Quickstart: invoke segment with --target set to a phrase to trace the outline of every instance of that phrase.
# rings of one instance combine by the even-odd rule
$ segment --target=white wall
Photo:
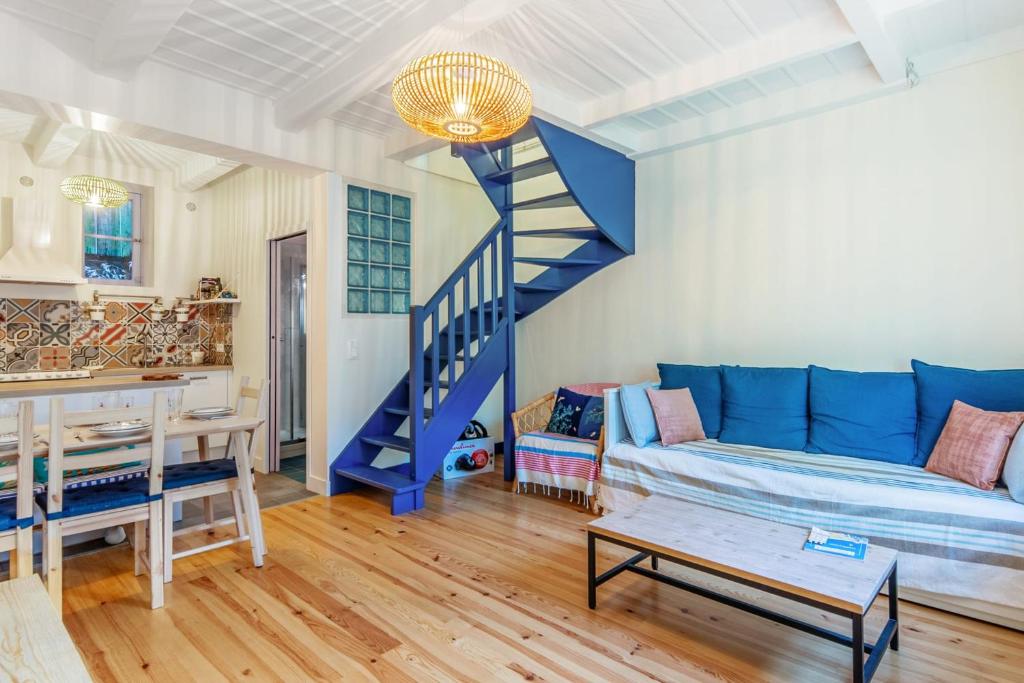
[[[350,181],[413,195],[413,303],[423,303],[498,217],[478,187],[422,171],[384,157],[381,139],[339,127],[336,172],[309,179],[254,168],[220,181],[201,194],[214,208],[214,270],[244,299],[237,307],[234,329],[234,375],[261,378],[267,373],[267,239],[305,230],[309,235],[307,353],[310,375],[309,436],[310,470],[315,490],[325,491],[327,467],[408,368],[408,317],[348,315],[345,304],[345,211],[342,187]],[[500,411],[492,402],[485,411],[491,424],[500,422]],[[346,353],[350,340],[358,347],[358,357],[350,360]]]
[[[815,363],[850,369],[906,370],[911,357],[972,367],[1024,366],[1024,320],[1018,300],[1024,288],[1024,90],[1021,86],[1024,52],[926,78],[916,89],[805,119],[637,162],[637,253],[587,280],[519,325],[519,396],[522,401],[563,383],[600,380],[629,381],[656,376],[656,361],[779,365]]]
[[[150,247],[152,258],[147,287],[127,287],[87,285],[71,286],[0,283],[0,297],[89,300],[94,289],[113,294],[127,293],[174,298],[191,294],[208,264],[210,237],[204,223],[204,215],[211,208],[200,203],[197,212],[188,212],[185,207],[189,201],[198,201],[195,194],[175,191],[172,173],[137,167],[109,160],[74,156],[61,168],[44,168],[33,165],[21,144],[2,142],[0,146],[0,196],[14,197],[15,206],[14,241],[20,246],[50,244],[41,263],[74,265],[80,276],[82,241],[82,206],[64,199],[59,190],[60,181],[69,175],[89,173],[152,188]],[[12,252],[0,258],[0,273],[19,255]],[[18,181],[23,175],[34,179],[32,187],[24,187]]]

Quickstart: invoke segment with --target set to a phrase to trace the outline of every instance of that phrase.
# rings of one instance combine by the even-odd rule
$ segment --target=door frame
[[[266,457],[264,461],[263,473],[277,472],[280,468],[280,427],[279,410],[281,394],[281,384],[279,380],[278,343],[280,336],[280,270],[278,266],[281,242],[300,236],[306,237],[306,260],[308,269],[310,240],[307,231],[302,230],[272,238],[267,240],[268,295],[267,300],[267,375],[270,379],[270,393],[269,402]],[[311,369],[308,359],[305,365],[305,399],[307,418],[309,413]],[[306,485],[308,489],[310,476],[307,423],[306,476]],[[308,323],[308,305],[306,322]]]

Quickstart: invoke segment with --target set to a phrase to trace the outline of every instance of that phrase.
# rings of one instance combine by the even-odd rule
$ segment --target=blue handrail
[[[466,374],[497,333],[508,325],[509,291],[512,235],[508,228],[507,218],[503,216],[483,237],[425,304],[412,306],[410,310],[409,438],[411,443],[412,470],[416,471],[417,442],[421,443],[432,417],[438,413],[456,385]],[[456,359],[463,361],[461,373],[456,368]],[[443,399],[439,393],[443,387],[448,392]],[[477,344],[475,355],[472,344],[475,340]]]

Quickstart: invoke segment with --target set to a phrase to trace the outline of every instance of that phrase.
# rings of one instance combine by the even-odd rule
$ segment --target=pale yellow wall
[[[198,194],[175,191],[173,173],[137,167],[108,160],[74,156],[61,168],[44,168],[33,165],[21,144],[0,142],[0,196],[13,197],[15,205],[14,239],[19,246],[48,244],[48,249],[40,258],[44,268],[65,264],[80,273],[82,241],[82,206],[64,199],[59,190],[61,180],[70,175],[89,173],[152,188],[150,249],[152,254],[147,287],[127,287],[86,285],[76,286],[0,283],[0,297],[88,300],[94,289],[113,294],[128,293],[171,298],[190,295],[209,262],[210,234],[206,226],[211,206],[198,201]],[[0,258],[0,273],[18,255],[12,252]],[[31,178],[35,183],[27,188],[18,182],[23,175]],[[186,205],[190,200],[198,203],[197,212],[186,211]]]
[[[658,360],[776,365],[819,363],[839,368],[905,370],[911,358],[976,367],[1024,366],[1024,316],[1018,299],[1024,288],[1024,109],[1024,52],[926,78],[916,89],[797,121],[638,161],[637,168],[637,254],[593,276],[519,325],[519,396],[538,395],[561,383],[595,380],[631,381],[655,376]]]
[[[235,376],[265,377],[267,372],[267,239],[303,231],[309,233],[307,359],[310,372],[309,436],[310,470],[314,490],[325,491],[327,466],[408,368],[408,318],[404,316],[353,316],[345,311],[345,229],[342,187],[349,180],[414,196],[413,275],[413,303],[425,301],[498,217],[478,187],[412,168],[384,157],[381,139],[338,128],[337,172],[308,179],[252,168],[220,181],[201,194],[213,207],[213,270],[243,298],[237,309],[234,330]],[[358,358],[346,357],[350,340],[358,346]],[[488,422],[500,422],[500,412],[489,406]]]

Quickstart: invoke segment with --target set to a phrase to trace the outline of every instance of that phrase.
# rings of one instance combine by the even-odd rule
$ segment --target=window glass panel
[[[391,256],[393,265],[404,266],[410,266],[410,249],[409,245],[396,243],[392,245],[392,252]]]
[[[391,196],[387,193],[375,190],[372,190],[370,200],[370,209],[372,213],[386,215],[390,215],[391,207]]]
[[[387,240],[391,239],[391,233],[390,220],[385,217],[374,215],[370,217],[370,236],[377,239]]]
[[[409,303],[409,293],[395,292],[392,295],[392,308],[391,312],[397,314],[405,314],[409,313],[410,304]]]
[[[363,211],[369,210],[368,189],[353,185],[348,185],[348,208]]]
[[[388,292],[375,290],[370,290],[370,313],[386,313],[390,312],[390,296]]]
[[[411,241],[411,224],[407,221],[394,219],[392,222],[392,232],[391,239],[397,242],[408,243]]]
[[[364,313],[368,312],[368,290],[360,290],[349,288],[347,297],[348,311],[355,313]]]
[[[370,266],[370,287],[376,289],[390,289],[390,268],[383,266]]]
[[[348,216],[348,235],[365,236],[368,234],[367,222],[368,216],[367,214],[354,211],[349,211]]]
[[[410,220],[411,218],[411,202],[410,198],[398,195],[392,195],[392,217]]]
[[[387,264],[390,262],[390,244],[387,242],[376,240],[371,240],[370,245],[370,260],[372,263]]]
[[[129,192],[129,201],[119,207],[111,208],[84,206],[83,211],[83,274],[88,280],[136,283],[140,282],[138,245],[141,237],[141,193]]]
[[[348,258],[352,261],[366,261],[368,258],[368,242],[364,239],[352,238],[350,237],[348,241]]]
[[[410,289],[410,283],[409,270],[400,268],[392,268],[391,273],[391,285],[393,289],[407,291]]]
[[[368,266],[360,263],[348,263],[348,285],[352,287],[366,287],[368,284],[368,275],[367,277]]]

